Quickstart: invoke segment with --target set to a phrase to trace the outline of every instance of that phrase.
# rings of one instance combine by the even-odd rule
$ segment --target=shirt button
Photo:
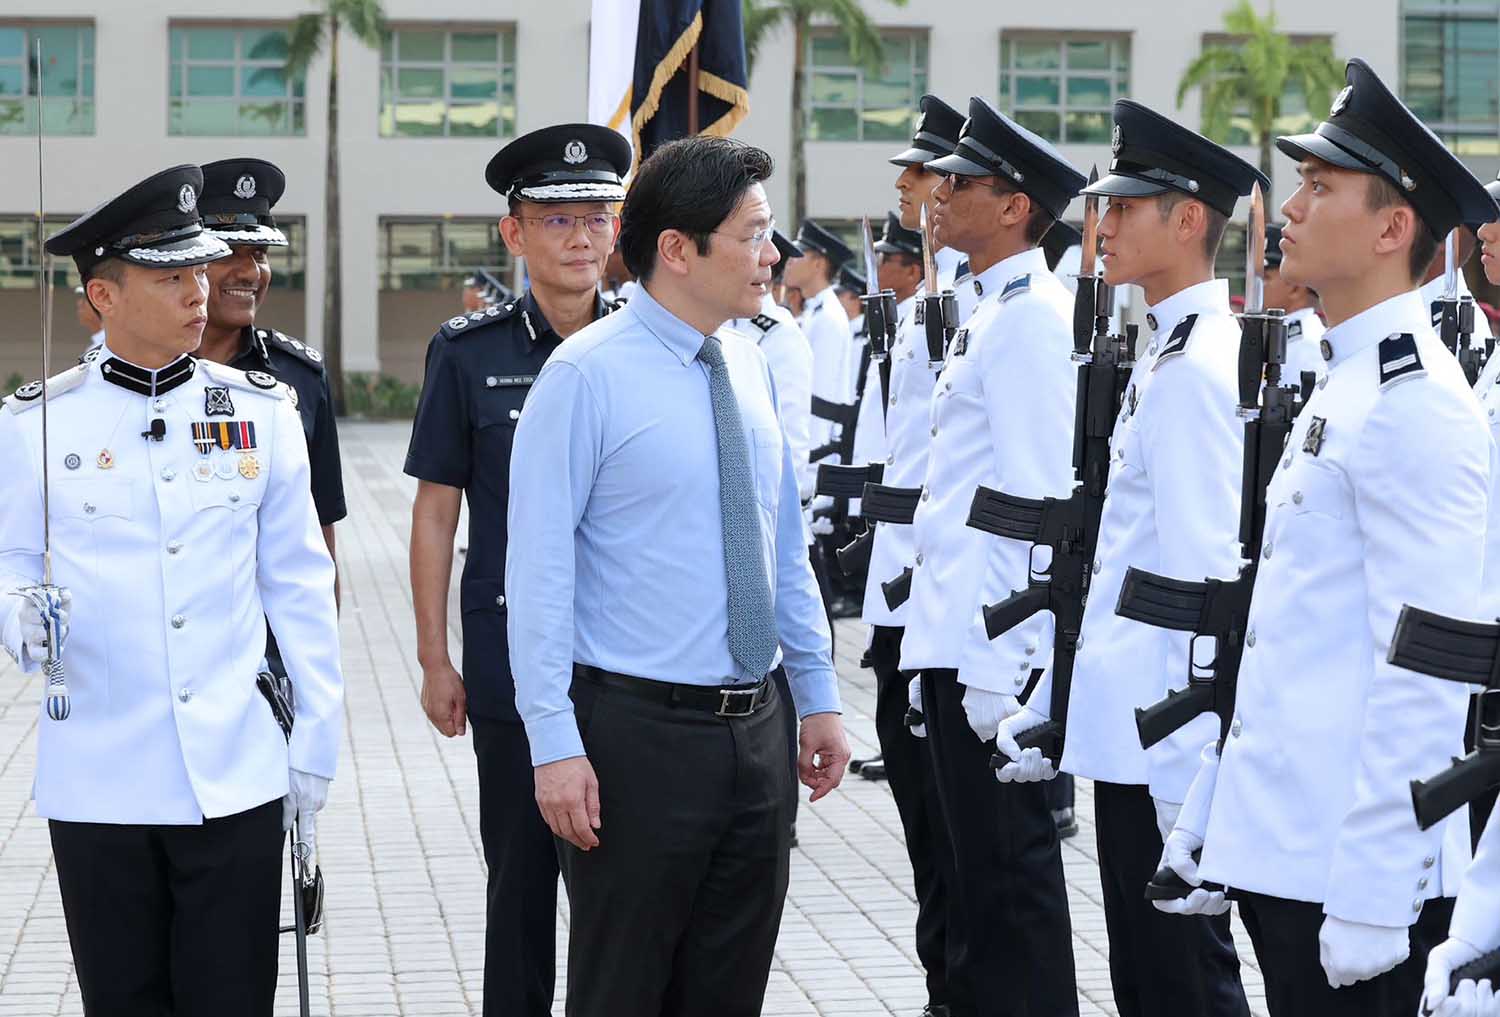
[[[167,552],[171,555],[175,555],[179,553],[182,547],[181,542],[173,541],[167,545]]]
[[[1294,504],[1299,505],[1303,503],[1304,498],[1302,492],[1297,491],[1292,494],[1292,500]]]
[[[1268,541],[1265,545],[1263,551],[1263,558],[1268,559],[1272,556],[1273,546],[1272,542]]]
[[[1253,628],[1249,630],[1246,639],[1246,645],[1250,647],[1254,647],[1256,643],[1256,636]]]
[[[1424,902],[1422,899],[1418,898],[1413,900],[1413,913],[1420,913],[1422,910]]]
[[[924,487],[922,490],[920,498],[924,502],[929,501],[930,491]]]
[[[504,607],[506,603],[506,597],[502,594],[495,597],[495,602],[497,607]]]
[[[176,471],[169,467],[162,469],[161,474],[162,480],[165,482],[171,482],[175,479]]]
[[[1038,648],[1034,645],[1030,645],[1025,648],[1024,653],[1028,656],[1033,656]],[[1026,666],[1024,661],[1021,666]]]
[[[83,507],[85,514],[94,514],[96,511],[96,507],[90,503],[85,503]]]
[[[930,430],[930,434],[933,438],[937,435],[938,431],[937,427],[933,426]]]
[[[228,496],[228,500],[232,503],[237,503],[241,500],[241,496],[238,493],[232,492]]]
[[[513,421],[518,419],[521,414],[519,409],[512,408],[509,412],[509,419]]]
[[[893,406],[897,405],[898,400],[897,396],[893,394],[889,400],[889,405]],[[1493,415],[1493,410],[1491,412]]]
[[[163,412],[166,408],[166,401],[161,399],[156,399],[153,403],[153,410],[156,412]]]
[[[1433,867],[1435,863],[1435,857],[1428,855],[1423,862],[1423,867],[1429,869]]]
[[[181,629],[185,626],[186,620],[183,615],[178,614],[173,616],[171,619],[171,624],[174,629]]]
[[[951,391],[952,387],[951,382],[944,382],[944,391]]]
[[[1241,735],[1242,729],[1242,723],[1237,717],[1231,724],[1230,732],[1232,736],[1237,738]]]
[[[886,465],[894,465],[895,459],[894,453],[887,456]]]
[[[1316,386],[1319,390],[1325,388],[1328,380],[1326,374],[1324,377],[1320,378],[1316,384]]]
[[[1024,676],[1019,676],[1014,679],[1014,685],[1019,688],[1024,687],[1026,680]]]
[[[1429,884],[1428,878],[1424,876],[1418,880],[1417,886],[1419,890],[1425,890]]]
[[[191,700],[193,694],[191,690],[185,687],[179,691],[178,698],[180,702],[186,704]]]
[[[1282,468],[1289,468],[1292,462],[1292,456],[1288,456],[1282,460]]]
[[[1102,563],[1100,560],[1096,560],[1093,564],[1093,573],[1096,575],[1100,573],[1102,569]]]

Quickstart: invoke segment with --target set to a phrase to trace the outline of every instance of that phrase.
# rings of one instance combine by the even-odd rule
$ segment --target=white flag
[[[632,90],[640,4],[641,0],[593,0],[590,38],[588,122],[612,127],[629,141],[633,140],[631,121]]]

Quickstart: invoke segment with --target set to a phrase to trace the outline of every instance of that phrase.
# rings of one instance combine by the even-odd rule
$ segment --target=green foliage
[[[420,386],[407,384],[392,376],[357,372],[346,375],[345,382],[346,410],[348,415],[376,419],[411,419],[414,415],[420,393]]]
[[[742,11],[748,71],[752,73],[755,61],[761,46],[769,37],[784,26],[790,24],[804,31],[815,22],[830,22],[848,39],[851,56],[855,63],[871,73],[878,73],[881,68],[883,52],[879,29],[864,10],[861,0],[742,0]],[[895,6],[905,6],[907,0],[889,0]]]
[[[304,74],[308,66],[322,50],[330,21],[335,21],[362,43],[373,48],[381,44],[386,33],[385,17],[381,0],[320,0],[321,11],[300,15],[293,23],[289,35],[286,69],[288,74]]]
[[[22,374],[14,372],[9,375],[0,391],[8,395],[25,384],[25,380]]]

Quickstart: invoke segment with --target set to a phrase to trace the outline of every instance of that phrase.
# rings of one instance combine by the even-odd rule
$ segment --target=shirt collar
[[[674,315],[653,298],[647,286],[641,286],[625,307],[625,312],[633,313],[650,332],[675,356],[686,366],[691,365],[696,359],[703,345],[705,336],[694,328]]]
[[[996,263],[972,278],[976,293],[982,299],[999,294],[1005,284],[1025,274],[1047,271],[1045,253],[1039,248],[1033,247],[1012,255]]]
[[[1305,322],[1314,318],[1318,315],[1315,307],[1304,307],[1296,310],[1286,315],[1285,320],[1287,324],[1301,322]],[[1301,338],[1301,334],[1296,338]]]
[[[1213,313],[1227,315],[1233,314],[1229,302],[1229,287],[1227,279],[1212,279],[1185,288],[1169,296],[1155,305],[1148,307],[1148,325],[1156,335],[1169,331],[1186,316],[1193,313]]]
[[[116,356],[105,342],[96,361],[102,377],[108,382],[141,395],[151,397],[163,395],[188,381],[196,371],[196,360],[186,354],[157,370],[143,368]]]
[[[534,296],[533,292],[529,287],[520,300],[519,315],[532,343],[537,343],[550,335],[560,343],[561,339],[546,318]],[[602,294],[596,294],[593,320],[597,321],[611,311]]]
[[[1371,307],[1327,330],[1322,337],[1321,349],[1330,369],[1362,350],[1395,334],[1431,332],[1430,314],[1418,291],[1410,290],[1399,294]]]

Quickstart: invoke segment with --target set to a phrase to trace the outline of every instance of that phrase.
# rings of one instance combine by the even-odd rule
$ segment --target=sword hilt
[[[65,669],[61,657],[62,631],[62,607],[63,589],[55,585],[43,583],[16,590],[15,595],[25,598],[36,608],[41,617],[47,636],[47,658],[41,663],[45,682],[45,707],[48,717],[55,721],[66,720],[71,713],[71,700],[66,681]]]

